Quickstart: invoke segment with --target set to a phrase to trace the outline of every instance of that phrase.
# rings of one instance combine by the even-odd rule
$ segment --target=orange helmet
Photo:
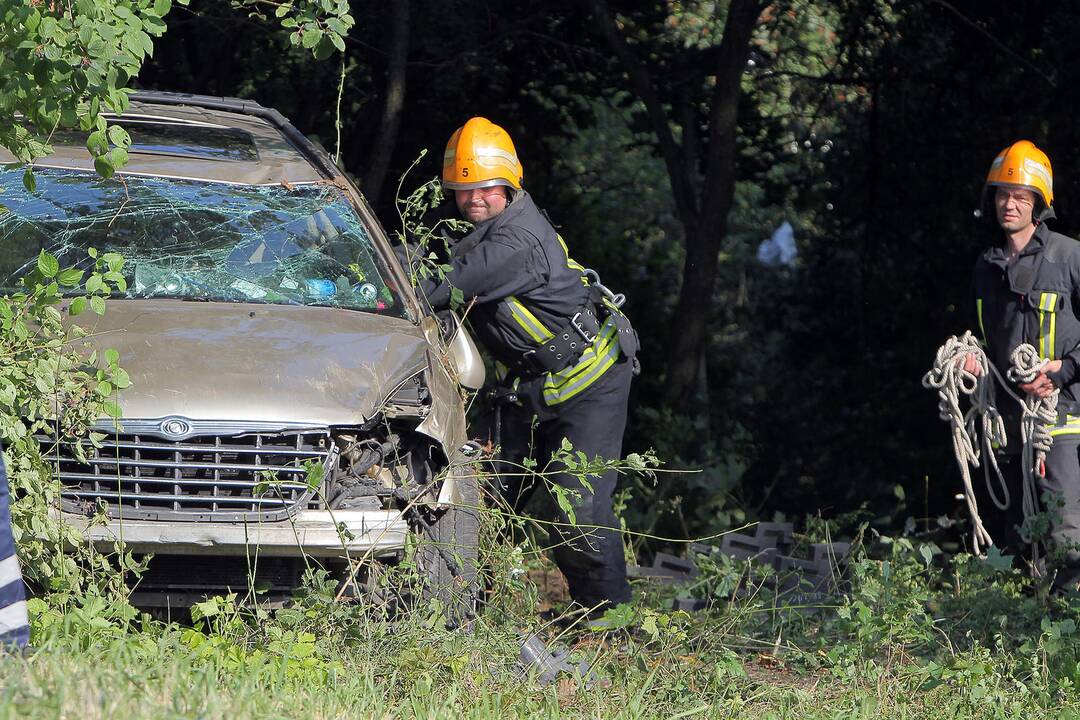
[[[986,188],[993,186],[1013,187],[1028,189],[1041,198],[1045,207],[1052,207],[1053,197],[1052,169],[1048,156],[1031,142],[1026,140],[1020,140],[1003,149],[995,158],[986,177]]]
[[[523,169],[509,134],[503,129],[482,117],[473,117],[452,134],[444,154],[442,177],[443,188],[461,190],[502,185],[515,189],[522,188]]]

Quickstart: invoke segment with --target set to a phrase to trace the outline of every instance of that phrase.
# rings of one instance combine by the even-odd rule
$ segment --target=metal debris
[[[555,681],[561,672],[584,684],[585,689],[590,689],[601,679],[586,661],[573,662],[569,648],[555,644],[551,649],[535,634],[521,635],[521,648],[519,656],[519,665],[525,673],[535,672],[538,684],[545,687]]]
[[[769,568],[774,571],[761,579],[762,585],[775,591],[786,608],[813,611],[820,605],[834,600],[837,595],[847,591],[845,572],[851,544],[844,542],[811,544],[809,559],[792,556],[794,527],[792,523],[757,523],[754,535],[731,533],[725,535],[719,547],[702,543],[690,545],[687,559],[664,553],[656,553],[652,567],[632,566],[628,568],[628,576],[648,579],[664,584],[681,584],[693,580],[700,572],[695,559],[699,556],[711,557],[724,556],[740,562],[751,562],[759,568]],[[679,597],[674,602],[674,609],[693,612],[705,609],[711,604],[710,600],[690,597]]]

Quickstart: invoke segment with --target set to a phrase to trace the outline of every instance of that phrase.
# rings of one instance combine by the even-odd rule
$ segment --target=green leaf
[[[23,177],[23,183],[26,190],[31,193],[36,193],[36,179],[34,175],[32,167],[28,167],[24,170]]]
[[[126,130],[122,126],[116,125],[110,125],[107,132],[109,141],[114,145],[120,147],[125,147],[129,146],[131,141],[130,136]]]
[[[1004,555],[996,545],[992,545],[988,550],[985,558],[983,562],[992,569],[996,571],[1006,571],[1012,568],[1014,559],[1012,555]]]
[[[119,352],[113,348],[109,348],[104,351],[103,356],[104,361],[111,367],[117,366],[119,359]]]
[[[115,171],[115,170],[108,155],[102,155],[94,158],[94,163],[95,169],[101,177],[108,179],[112,177]]]
[[[122,415],[120,407],[114,402],[106,402],[101,406],[106,415],[115,419],[119,419]]]
[[[37,268],[45,278],[54,278],[59,270],[59,263],[56,257],[46,251],[42,250],[39,255],[37,262]]]
[[[659,637],[660,631],[657,625],[657,620],[656,616],[650,613],[642,621],[640,626],[643,631],[649,635],[652,641],[656,641]]]
[[[159,36],[163,34],[167,28],[166,23],[160,18],[151,14],[147,14],[143,19],[145,31],[152,36]],[[147,54],[152,54],[152,44],[151,47],[151,52]]]
[[[570,491],[562,486],[552,485],[550,490],[554,497],[558,506],[565,514],[570,524],[576,525],[576,513],[572,502],[570,498]]]
[[[934,553],[930,546],[926,544],[922,544],[919,549],[919,552],[925,564],[928,566],[932,563]]]
[[[98,315],[104,315],[105,311],[105,302],[103,297],[99,295],[90,296],[90,305],[92,310]]]
[[[119,147],[111,149],[110,158],[111,165],[115,169],[119,169],[126,165],[128,160],[128,153],[126,149]]]
[[[73,299],[68,309],[69,315],[76,316],[84,312],[87,306],[87,298],[84,296],[80,296]]]
[[[310,49],[318,45],[323,36],[322,31],[315,29],[305,29],[301,37],[301,44],[303,48]]]
[[[345,50],[345,45],[344,40],[341,34],[336,33],[331,33],[327,34],[336,49],[342,52],[346,51]]]
[[[324,60],[330,57],[333,53],[335,49],[334,43],[331,40],[328,34],[323,34],[323,35],[318,44],[314,49],[313,54],[317,60]]]
[[[96,385],[96,392],[101,396],[106,398],[112,395],[114,387],[110,382],[103,380]]]
[[[86,143],[86,148],[96,157],[104,154],[109,151],[106,133],[100,130],[96,130],[88,136]]]
[[[144,32],[138,31],[133,34],[132,38],[141,52],[142,52],[147,56],[152,56],[153,52],[152,38]],[[118,86],[124,84],[118,82]]]
[[[122,389],[129,387],[131,383],[129,374],[123,368],[117,368],[116,372],[114,373],[113,382],[117,388]]]
[[[326,23],[329,28],[340,36],[346,36],[348,33],[348,26],[338,18],[332,17],[327,19]]]
[[[110,272],[119,273],[122,269],[124,262],[123,256],[118,253],[110,252],[102,255],[101,259],[105,262],[108,267]]]
[[[75,287],[80,284],[84,275],[84,271],[74,268],[68,268],[59,272],[56,277],[59,284],[68,287]]]

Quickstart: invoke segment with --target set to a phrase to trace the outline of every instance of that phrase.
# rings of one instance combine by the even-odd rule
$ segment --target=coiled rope
[[[970,468],[982,465],[988,494],[998,509],[1005,510],[1011,505],[1010,493],[992,448],[1007,446],[1007,437],[1003,420],[995,405],[995,392],[991,374],[1022,408],[1021,427],[1023,476],[1022,491],[1022,509],[1026,520],[1038,513],[1036,474],[1044,475],[1045,459],[1053,441],[1049,428],[1056,421],[1057,388],[1046,399],[1028,395],[1020,397],[1011,389],[970,331],[960,337],[952,336],[938,349],[933,366],[922,378],[923,386],[937,390],[939,398],[939,417],[950,424],[955,455],[961,474],[965,499],[973,525],[973,551],[977,555],[994,543],[980,516],[972,482]],[[1008,377],[1013,383],[1032,382],[1047,363],[1030,344],[1021,344],[1012,354]],[[965,359],[973,355],[979,368],[978,375],[964,369]],[[960,394],[969,396],[972,406],[965,414],[960,409]],[[995,490],[994,476],[1002,496]]]

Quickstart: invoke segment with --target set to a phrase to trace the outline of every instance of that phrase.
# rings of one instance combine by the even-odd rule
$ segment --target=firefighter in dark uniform
[[[980,255],[975,263],[973,285],[977,321],[990,361],[1001,370],[1010,367],[1012,351],[1021,343],[1030,343],[1047,363],[1032,383],[1018,385],[1019,391],[1042,398],[1059,389],[1058,419],[1051,431],[1054,442],[1045,463],[1045,474],[1035,471],[1040,494],[1049,493],[1060,506],[1041,508],[1057,516],[1051,527],[1050,542],[1060,559],[1054,584],[1059,591],[1075,590],[1080,578],[1080,467],[1080,257],[1080,242],[1050,230],[1045,222],[1053,217],[1052,169],[1048,157],[1032,143],[1023,139],[1002,150],[992,163],[985,186],[983,207],[991,206],[1001,233],[996,243]],[[1020,466],[1019,407],[1010,400],[999,403],[1010,436],[1007,446],[1011,501],[1010,510],[989,527],[1000,546],[1017,539]],[[965,367],[970,370],[973,364],[968,357]]]
[[[537,483],[521,466],[523,458],[535,458],[541,471],[565,439],[589,458],[620,459],[630,384],[636,368],[637,337],[628,320],[594,278],[591,284],[584,268],[569,257],[565,242],[522,186],[522,167],[508,133],[484,118],[474,117],[452,135],[445,151],[442,177],[443,188],[450,192],[462,217],[474,228],[451,247],[445,281],[427,280],[421,288],[436,311],[450,306],[452,287],[461,290],[473,330],[504,372],[500,384],[517,401],[502,406],[500,483],[505,499],[516,510],[522,507]],[[612,500],[618,473],[610,471],[589,477],[585,485],[570,473],[558,472],[544,480],[566,489],[575,514],[573,520],[562,510],[554,526],[555,558],[568,583],[572,599],[595,612],[630,599],[622,544]]]

